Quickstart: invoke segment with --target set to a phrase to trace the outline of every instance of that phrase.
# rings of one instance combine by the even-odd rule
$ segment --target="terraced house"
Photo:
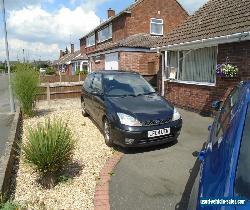
[[[213,100],[224,100],[232,88],[241,81],[250,79],[250,0],[210,0],[202,7],[185,21],[182,25],[165,36],[154,50],[162,52],[162,76],[159,80],[162,87],[162,94],[177,106],[205,114],[212,113],[211,104]],[[229,75],[224,71],[238,72],[232,76]],[[233,71],[231,67],[239,70]]]
[[[139,72],[145,76],[151,78],[156,78],[156,74],[159,69],[159,56],[157,53],[150,51],[150,49],[158,39],[178,26],[183,23],[188,16],[187,12],[183,8],[176,0],[137,0],[129,7],[117,14],[111,9],[107,10],[108,15],[108,19],[80,39],[80,49],[82,54],[86,53],[89,59],[89,67],[90,71],[101,70],[131,70]]]

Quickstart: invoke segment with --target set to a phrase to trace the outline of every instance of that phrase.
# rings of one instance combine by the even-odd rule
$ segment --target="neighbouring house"
[[[188,15],[181,5],[175,0],[138,0],[124,10],[117,14],[111,9],[108,10],[108,19],[80,39],[80,47],[81,53],[86,53],[89,59],[89,71],[104,70],[131,70],[139,72],[145,76],[151,78],[156,77],[157,72],[159,69],[159,56],[157,53],[150,51],[150,48],[165,34],[171,31],[184,22]]]
[[[250,0],[209,0],[206,4],[191,16],[179,27],[165,36],[154,50],[155,51],[161,52],[161,64],[162,74],[159,75],[159,86],[161,86],[162,94],[174,104],[180,107],[198,112],[204,114],[211,114],[212,110],[211,105],[212,101],[219,99],[223,101],[230,91],[239,81],[250,79]],[[238,73],[232,77],[228,77],[224,74],[221,74],[221,69],[218,67],[222,64],[229,65],[239,69]]]
[[[76,75],[74,74],[78,71],[87,71],[88,69],[88,59],[86,55],[81,53],[80,50],[75,51],[74,48],[74,44],[71,44],[71,49],[70,53],[67,49],[63,52],[64,51],[60,50],[60,55],[59,59],[54,61],[52,64],[57,70],[68,75]]]

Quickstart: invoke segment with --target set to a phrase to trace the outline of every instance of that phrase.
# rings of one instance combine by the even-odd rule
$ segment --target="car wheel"
[[[88,115],[88,114],[85,108],[85,103],[83,99],[81,102],[82,111],[82,115],[85,117],[89,116]]]
[[[106,145],[110,147],[113,146],[113,142],[111,136],[111,126],[108,120],[105,118],[104,120],[103,129],[104,137]]]

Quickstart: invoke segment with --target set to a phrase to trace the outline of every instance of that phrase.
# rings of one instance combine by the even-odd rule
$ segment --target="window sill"
[[[151,31],[150,35],[155,36],[163,36],[163,34],[159,34],[153,33]]]
[[[108,41],[112,39],[112,37],[109,38],[101,41],[96,42],[99,44],[100,44],[104,42]]]
[[[87,48],[95,46],[95,44],[92,45],[84,47],[87,49]]]
[[[202,82],[188,81],[175,80],[169,79],[164,80],[172,83],[176,83],[185,84],[191,85],[206,86],[215,87],[215,83]]]

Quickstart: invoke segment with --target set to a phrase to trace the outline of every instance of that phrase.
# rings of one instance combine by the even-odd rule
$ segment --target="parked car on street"
[[[222,209],[230,210],[234,209],[241,210],[250,209],[250,203],[241,206],[239,205],[232,206],[210,205],[205,206],[201,204],[201,199],[208,198],[234,198],[238,197],[242,199],[250,200],[250,119],[250,82],[243,82],[234,88],[225,101],[221,108],[222,101],[217,101],[213,102],[213,106],[218,112],[213,123],[209,128],[210,132],[206,148],[198,154],[201,161],[200,170],[193,187],[190,197],[188,209],[192,210],[209,209],[213,210]]]
[[[93,72],[86,77],[82,90],[81,99],[82,108],[84,116],[90,115],[96,123],[103,131],[105,139],[105,143],[109,146],[116,144],[125,147],[146,146],[166,143],[177,139],[180,133],[182,125],[182,120],[178,111],[164,98],[158,95],[152,87],[140,74],[126,71],[106,71]]]

